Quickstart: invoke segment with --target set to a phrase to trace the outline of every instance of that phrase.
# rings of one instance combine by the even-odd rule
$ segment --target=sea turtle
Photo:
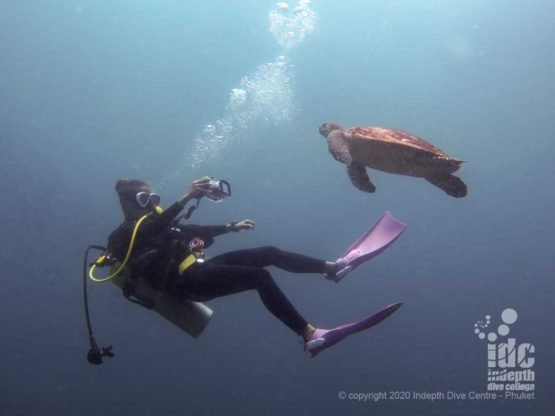
[[[347,165],[347,172],[353,185],[362,191],[372,193],[376,189],[367,175],[366,167],[377,169],[382,171],[416,177],[422,177],[451,196],[461,198],[467,195],[467,185],[458,177],[453,175],[464,161],[452,158],[442,151],[423,139],[403,131],[387,128],[371,126],[350,128],[346,129],[337,124],[331,123],[325,123],[320,126],[319,131],[327,140],[330,153],[338,161]]]

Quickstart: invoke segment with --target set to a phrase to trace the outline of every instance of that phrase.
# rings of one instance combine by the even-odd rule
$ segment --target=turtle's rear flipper
[[[425,177],[425,179],[437,187],[441,189],[447,193],[447,194],[456,198],[461,198],[467,196],[467,187],[465,183],[458,177],[454,175],[445,175],[439,176],[440,175],[436,176]]]
[[[362,191],[371,193],[375,192],[376,188],[370,180],[368,175],[366,171],[366,167],[364,165],[354,162],[347,166],[347,172],[350,178],[353,185]]]

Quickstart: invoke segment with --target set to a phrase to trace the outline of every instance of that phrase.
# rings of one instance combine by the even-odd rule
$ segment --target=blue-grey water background
[[[274,60],[281,50],[267,28],[273,1],[1,1],[0,5],[0,257],[2,265],[0,299],[0,415],[286,415],[320,414],[547,415],[554,413],[555,366],[553,326],[554,169],[555,67],[553,52],[555,2],[547,0],[312,1],[317,18],[314,29],[288,56],[295,110],[287,121],[255,124],[241,140],[233,140],[215,156],[194,167],[186,164],[195,138],[207,124],[222,117],[231,89],[260,65]],[[160,187],[166,206],[184,193],[192,179],[206,174],[230,180],[235,194],[220,205],[203,202],[191,221],[201,224],[218,224],[249,217],[257,223],[255,231],[221,236],[208,254],[267,244],[333,260],[387,209],[410,226],[396,245],[336,286],[317,275],[295,275],[272,268],[272,274],[295,305],[315,325],[328,326],[359,318],[397,300],[405,305],[385,323],[309,360],[298,338],[266,311],[254,292],[209,301],[216,315],[198,340],[189,337],[158,316],[128,302],[109,283],[90,288],[91,311],[99,344],[114,344],[116,357],[95,368],[84,359],[88,348],[82,301],[81,270],[83,250],[90,243],[102,244],[122,219],[113,185],[119,177],[141,177]],[[411,131],[467,162],[460,173],[469,186],[469,196],[457,201],[420,179],[370,172],[378,191],[367,195],[352,187],[343,166],[332,159],[317,128],[325,120],[347,125],[381,125]],[[497,318],[509,306],[520,313],[513,330],[518,341],[536,345],[536,399],[512,401],[445,400],[360,402],[338,399],[339,392],[418,391],[486,391],[486,345],[473,334],[473,324],[487,313]]]

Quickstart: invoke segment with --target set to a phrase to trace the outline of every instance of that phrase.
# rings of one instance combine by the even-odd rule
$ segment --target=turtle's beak
[[[330,133],[332,129],[331,126],[333,126],[329,123],[323,123],[319,128],[319,130],[320,134],[327,138],[328,134]]]
[[[319,130],[320,134],[321,134],[328,139],[328,135],[333,131],[341,128],[341,126],[337,124],[333,123],[324,123],[320,126]]]

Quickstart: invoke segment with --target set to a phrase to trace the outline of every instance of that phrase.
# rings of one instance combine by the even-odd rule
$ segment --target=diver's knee
[[[275,258],[281,255],[282,254],[282,250],[275,246],[268,245],[266,246],[260,247],[260,250],[267,256],[271,258]]]
[[[270,272],[265,269],[261,268],[259,268],[253,277],[258,287],[275,285],[275,282]]]

